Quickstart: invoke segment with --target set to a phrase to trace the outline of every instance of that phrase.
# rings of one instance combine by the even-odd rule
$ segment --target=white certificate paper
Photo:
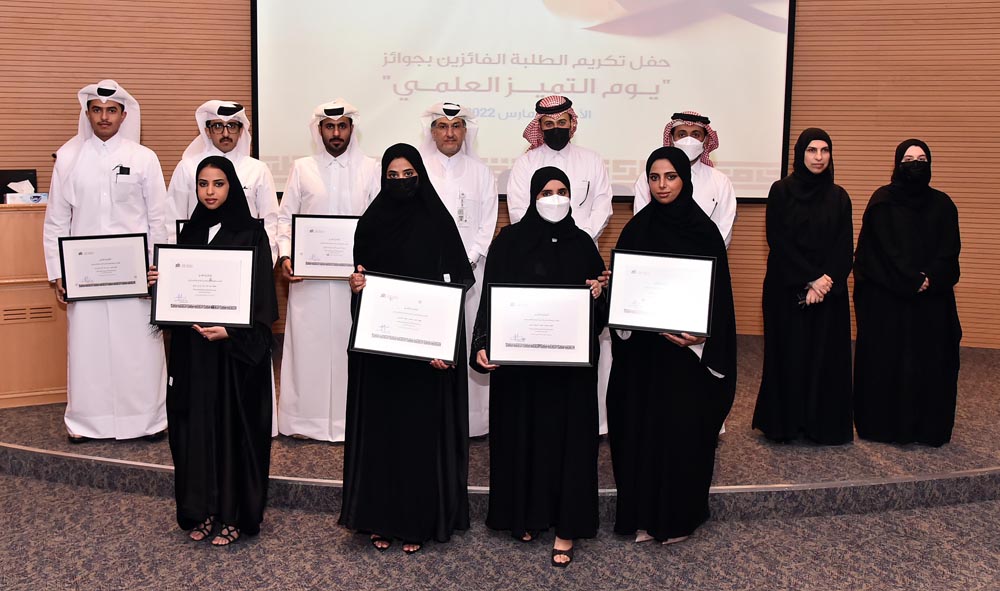
[[[148,295],[146,273],[148,266],[147,234],[124,234],[122,235],[63,237],[59,238],[60,259],[66,301],[73,301],[135,297],[144,297]]]
[[[247,327],[252,325],[252,304],[255,248],[251,247],[228,247],[163,245],[156,244],[154,258],[159,276],[153,292],[153,324]]]
[[[714,289],[715,258],[614,250],[612,254],[609,322],[610,328],[675,333],[685,332],[693,336],[711,336],[711,307]]]
[[[589,286],[530,286],[493,284],[489,286],[489,324],[490,336],[488,356],[491,363],[502,365],[586,366],[592,366],[593,312],[593,300]]]
[[[359,217],[355,216],[305,215],[292,215],[292,247],[291,264],[295,276],[310,279],[333,279],[346,280],[354,270],[353,257],[354,237]]]
[[[362,291],[357,315],[351,335],[351,350],[354,351],[425,360],[439,359],[447,363],[456,363],[457,349],[461,315],[464,304],[464,285],[443,283],[390,276],[366,272],[366,286]]]

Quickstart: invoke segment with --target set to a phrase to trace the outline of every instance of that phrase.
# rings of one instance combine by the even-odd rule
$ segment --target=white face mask
[[[700,141],[693,137],[688,136],[675,141],[674,145],[685,153],[690,161],[692,162],[700,157],[704,150],[704,145],[702,141]]]
[[[555,195],[541,197],[536,199],[536,207],[539,214],[543,219],[551,223],[557,223],[566,217],[570,211],[570,198],[565,196]]]

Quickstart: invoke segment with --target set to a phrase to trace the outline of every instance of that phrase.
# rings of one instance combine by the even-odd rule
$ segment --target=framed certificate
[[[592,366],[594,361],[592,342],[594,335],[593,297],[588,285],[555,286],[490,284],[488,290],[490,340],[487,353],[490,363],[502,365],[575,366]]]
[[[461,323],[464,304],[465,285],[399,277],[366,271],[366,285],[360,295],[357,315],[352,328],[350,343],[350,351],[424,360],[439,359],[447,363],[455,363],[459,354],[466,354],[458,351],[459,331],[465,329]]]
[[[716,259],[711,257],[612,250],[609,324],[610,328],[675,333],[685,332],[693,336],[711,336],[711,310],[713,297]]]
[[[304,215],[296,214],[292,216],[291,263],[295,276],[307,279],[329,279],[346,280],[354,271],[353,258],[354,236],[359,216],[318,215]]]
[[[146,276],[148,265],[147,237],[145,233],[96,236],[78,236],[60,237],[58,242],[63,285],[66,291],[65,301],[71,301],[139,297],[149,296]]]
[[[251,327],[252,317],[255,247],[225,247],[155,244],[154,261],[160,276],[153,287],[152,322],[159,325],[190,325],[238,327]]]
[[[176,235],[178,239],[186,223],[190,221],[189,219],[179,219],[175,221],[176,229]]]

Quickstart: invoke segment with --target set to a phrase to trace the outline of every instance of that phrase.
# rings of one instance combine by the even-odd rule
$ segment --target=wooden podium
[[[54,290],[47,281],[42,242],[42,229],[46,205],[0,205],[0,408],[62,402],[66,400],[67,362],[66,306],[58,303]]]

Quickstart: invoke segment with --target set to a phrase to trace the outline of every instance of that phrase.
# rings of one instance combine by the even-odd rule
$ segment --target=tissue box
[[[48,199],[48,193],[6,193],[5,198],[7,204],[34,204],[47,203]]]

